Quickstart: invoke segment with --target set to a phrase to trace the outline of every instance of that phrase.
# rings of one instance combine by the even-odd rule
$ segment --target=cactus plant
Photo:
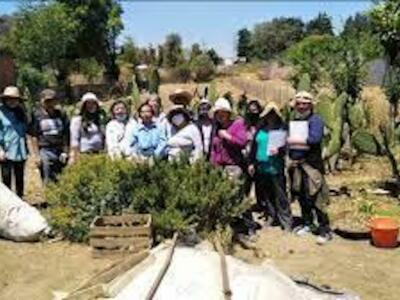
[[[354,131],[368,127],[367,126],[367,115],[362,102],[357,102],[357,103],[350,105],[348,113],[349,113],[349,120],[351,128]]]
[[[213,80],[210,84],[208,90],[208,99],[213,103],[217,100],[218,96],[217,89],[217,84],[215,80]]]
[[[365,130],[361,129],[354,132],[352,136],[352,146],[360,153],[362,153],[374,155],[380,155],[382,151],[380,145],[374,136]]]
[[[297,91],[310,91],[311,87],[311,79],[308,73],[304,73],[300,78],[300,79],[297,86]]]

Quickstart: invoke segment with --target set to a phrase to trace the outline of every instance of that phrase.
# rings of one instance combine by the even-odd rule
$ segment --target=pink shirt
[[[248,142],[248,135],[247,128],[245,122],[243,118],[239,118],[232,123],[227,129],[227,132],[232,136],[232,140],[228,141],[219,137],[217,131],[212,139],[211,153],[210,158],[212,164],[217,166],[236,165],[240,166],[243,161],[243,157],[241,152],[245,147]]]

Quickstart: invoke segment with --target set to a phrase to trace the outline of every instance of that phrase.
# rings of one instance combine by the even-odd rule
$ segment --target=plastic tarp
[[[177,247],[173,256],[171,264],[156,293],[154,300],[185,300],[224,299],[222,288],[222,279],[220,263],[220,258],[217,252],[201,248]],[[263,300],[267,299],[282,300],[354,300],[359,299],[357,296],[324,294],[298,285],[288,277],[271,265],[263,265],[259,266],[248,264],[231,256],[227,256],[226,259],[231,291],[233,300]],[[162,246],[154,249],[152,260],[142,262],[143,267],[113,300],[140,300],[145,299],[147,294],[164,263],[168,252],[168,247]],[[140,268],[140,265],[135,267]]]
[[[49,230],[48,224],[44,218],[37,209],[27,203],[21,199],[4,185],[5,184],[0,183],[0,236],[15,241],[37,241],[42,233]]]

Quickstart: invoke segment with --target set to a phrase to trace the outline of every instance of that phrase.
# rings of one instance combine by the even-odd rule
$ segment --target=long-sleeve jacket
[[[27,158],[28,152],[26,140],[27,128],[27,121],[17,117],[18,113],[23,113],[21,108],[20,112],[17,111],[18,108],[14,110],[2,105],[0,108],[0,147],[5,153],[7,159],[13,161],[25,161]]]
[[[188,153],[190,161],[193,162],[202,157],[203,153],[203,146],[200,132],[197,126],[193,123],[189,123],[188,125],[173,134],[168,140],[168,155],[169,159],[174,159],[180,155],[184,152]]]
[[[212,141],[210,159],[212,164],[218,166],[236,165],[244,168],[246,164],[243,156],[242,151],[248,143],[248,136],[247,127],[243,118],[240,118],[231,123],[231,124],[226,130],[232,136],[231,140],[222,139],[218,135],[218,128],[215,128],[214,132],[212,136]]]
[[[304,160],[311,166],[317,169],[323,173],[324,171],[324,167],[322,157],[322,144],[324,133],[324,123],[320,116],[314,113],[307,119],[309,128],[308,133],[307,145],[309,146],[309,150],[290,150],[289,153],[290,158],[294,160]]]

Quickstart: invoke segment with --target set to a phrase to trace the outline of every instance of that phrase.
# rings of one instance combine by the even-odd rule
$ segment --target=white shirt
[[[123,123],[114,119],[107,124],[106,129],[106,146],[108,155],[112,158],[114,158],[121,157],[123,152],[123,142],[125,134],[125,132],[127,124]],[[132,122],[130,120],[128,123]]]
[[[176,158],[184,151],[188,151],[189,155],[190,162],[193,162],[202,157],[203,149],[200,132],[196,125],[190,122],[189,124],[175,133],[169,139],[167,143],[168,145],[168,158],[171,160]]]
[[[212,130],[212,125],[211,123],[207,125],[202,125],[201,127],[203,136],[204,146],[204,150],[207,155],[209,153],[211,136]]]

